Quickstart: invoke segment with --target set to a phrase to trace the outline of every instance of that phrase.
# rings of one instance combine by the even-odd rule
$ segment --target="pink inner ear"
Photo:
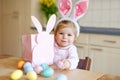
[[[71,5],[70,0],[60,0],[59,10],[60,10],[62,14],[67,15],[67,14],[70,10],[71,9]]]
[[[81,1],[83,2],[78,2],[76,5],[75,18],[84,14],[85,14],[85,13],[87,10],[87,1]]]

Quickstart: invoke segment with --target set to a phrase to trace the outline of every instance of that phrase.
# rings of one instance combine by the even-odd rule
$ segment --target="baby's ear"
[[[49,33],[51,32],[55,25],[56,21],[56,15],[54,14],[49,18],[46,28],[46,32]]]

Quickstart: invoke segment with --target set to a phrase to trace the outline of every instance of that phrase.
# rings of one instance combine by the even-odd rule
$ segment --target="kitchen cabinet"
[[[33,27],[34,27],[34,26],[31,21],[31,15],[32,15],[38,18],[38,20],[42,23],[44,23],[43,15],[42,17],[41,14],[39,7],[39,0],[0,0],[0,55],[6,55],[21,56],[22,58],[22,35],[27,34],[33,34],[37,33],[37,31],[30,28]]]
[[[1,4],[0,7],[1,5],[1,9],[0,13],[1,15],[0,19],[1,17],[1,22],[0,24],[2,25],[1,27],[2,31],[1,33],[2,35],[0,39],[1,39],[1,46],[2,50],[0,54],[3,55],[9,55],[18,56],[22,56],[22,40],[21,38],[23,34],[25,34],[29,33],[30,29],[30,14],[31,16],[30,11],[31,11],[30,8],[30,0],[0,0]]]
[[[75,44],[78,48],[78,52],[80,59],[82,55],[82,57],[88,56],[92,59],[91,68],[90,70],[92,71],[105,73],[110,74],[116,75],[120,75],[120,66],[119,62],[120,58],[120,36],[112,35],[95,34],[88,34],[80,33],[82,34],[78,37],[81,37],[76,40],[78,41],[75,41]],[[82,46],[82,48],[80,47],[78,46]],[[86,40],[87,38],[87,42]]]
[[[1,16],[2,18],[1,11],[0,14],[0,55],[2,51],[2,45],[1,44],[2,44],[1,40],[2,36],[2,29],[1,31],[2,27],[1,29],[2,25],[2,23]],[[2,10],[1,1],[1,0],[0,1],[0,11]]]
[[[75,41],[75,45],[77,46],[78,54],[79,58],[85,58],[83,57],[88,56],[88,36],[90,35],[86,34],[80,34],[76,40]]]
[[[120,75],[120,66],[119,62],[120,58],[120,49],[112,48],[102,47],[94,46],[90,46],[89,51],[89,56],[90,56],[92,60],[91,69],[93,71],[101,72],[105,73],[110,74]]]

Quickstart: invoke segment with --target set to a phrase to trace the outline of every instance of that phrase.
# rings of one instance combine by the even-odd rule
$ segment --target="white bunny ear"
[[[37,29],[38,33],[41,33],[42,31],[42,26],[36,17],[32,16],[31,17],[32,21],[35,26]]]
[[[46,32],[50,33],[51,31],[54,27],[56,20],[56,15],[54,13],[49,19],[46,27],[46,29],[47,27]]]
[[[59,0],[58,5],[59,3],[58,9],[60,13],[63,17],[65,16],[69,16],[71,12],[72,8],[72,4],[71,0]]]
[[[74,13],[74,18],[77,20],[83,16],[84,16],[87,11],[88,5],[89,0],[81,0],[77,2],[75,6]]]

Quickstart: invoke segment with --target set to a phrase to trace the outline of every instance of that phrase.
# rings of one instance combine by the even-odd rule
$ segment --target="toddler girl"
[[[73,43],[75,39],[77,36],[77,31],[76,27],[72,21],[67,20],[63,20],[59,22],[56,27],[54,32],[55,36],[55,46],[54,44],[55,51],[54,62],[57,67],[61,69],[70,69],[68,70],[75,69],[77,67],[79,59],[78,56],[77,50]]]

